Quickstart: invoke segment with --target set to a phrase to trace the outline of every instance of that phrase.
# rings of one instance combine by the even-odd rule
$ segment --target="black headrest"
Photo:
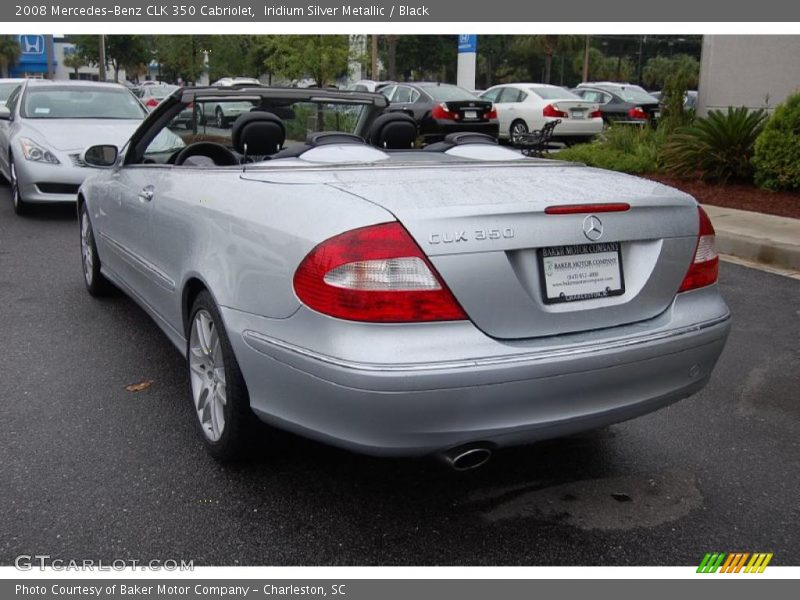
[[[372,124],[368,137],[369,143],[379,148],[388,149],[406,149],[413,148],[417,137],[417,124],[414,118],[404,112],[391,112],[380,115]]]
[[[232,127],[232,141],[235,149],[240,153],[244,154],[246,145],[248,155],[269,155],[279,151],[285,140],[285,128],[281,120],[276,115],[266,112],[248,112],[242,114],[237,118]]]
[[[337,144],[365,144],[364,139],[357,135],[344,132],[328,131],[310,133],[307,137],[306,143],[313,147],[324,145]]]

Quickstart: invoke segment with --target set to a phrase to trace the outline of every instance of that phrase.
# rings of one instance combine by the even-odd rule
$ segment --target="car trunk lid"
[[[492,108],[492,102],[475,99],[476,100],[452,100],[443,103],[452,114],[457,116],[457,120],[468,122],[488,121],[489,112]]]
[[[616,326],[653,318],[669,307],[691,262],[697,240],[698,224],[696,202],[686,194],[651,181],[581,166],[537,164],[512,166],[452,165],[444,168],[374,169],[364,178],[365,171],[341,171],[330,185],[357,195],[390,211],[407,229],[431,261],[475,325],[491,336],[506,339],[530,338]]]

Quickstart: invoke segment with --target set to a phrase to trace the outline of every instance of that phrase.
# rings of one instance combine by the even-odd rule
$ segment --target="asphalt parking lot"
[[[800,564],[800,297],[800,281],[723,262],[720,285],[735,317],[732,335],[709,386],[701,394],[654,414],[589,434],[499,452],[485,468],[466,473],[454,473],[431,459],[392,460],[363,457],[264,428],[265,439],[247,463],[222,467],[205,454],[195,434],[183,359],[135,303],[120,294],[98,302],[85,293],[81,275],[77,226],[72,207],[46,207],[23,219],[13,215],[7,184],[0,185],[0,319],[4,349],[0,356],[0,564],[11,565],[19,554],[45,554],[64,559],[185,559],[203,565],[697,565],[706,551],[774,552],[773,565]],[[134,393],[125,386],[152,379],[150,388]]]

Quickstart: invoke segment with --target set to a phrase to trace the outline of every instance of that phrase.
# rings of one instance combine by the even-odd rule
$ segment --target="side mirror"
[[[11,118],[11,113],[7,106],[5,105],[0,105],[0,120],[10,120]]]
[[[94,145],[85,150],[82,157],[84,162],[91,167],[106,168],[112,167],[116,164],[119,152],[118,148],[113,145]]]

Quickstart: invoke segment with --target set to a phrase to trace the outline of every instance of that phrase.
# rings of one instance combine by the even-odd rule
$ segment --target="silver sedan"
[[[186,359],[196,422],[202,440],[215,458],[229,459],[244,451],[246,436],[267,431],[252,426],[254,416],[270,424],[356,451],[379,455],[442,455],[458,470],[483,464],[495,448],[569,434],[642,415],[698,392],[708,381],[729,333],[729,311],[718,290],[713,226],[693,197],[651,181],[565,162],[525,158],[481,134],[458,134],[423,150],[412,149],[417,132],[413,118],[383,112],[388,102],[379,94],[331,90],[209,87],[170,96],[149,116],[123,153],[111,145],[89,148],[85,160],[105,170],[85,182],[79,193],[79,207],[84,276],[89,293],[101,296],[113,283],[145,308]],[[176,123],[190,102],[248,102],[252,107],[226,131]],[[183,142],[170,150],[152,145],[168,129]]]

